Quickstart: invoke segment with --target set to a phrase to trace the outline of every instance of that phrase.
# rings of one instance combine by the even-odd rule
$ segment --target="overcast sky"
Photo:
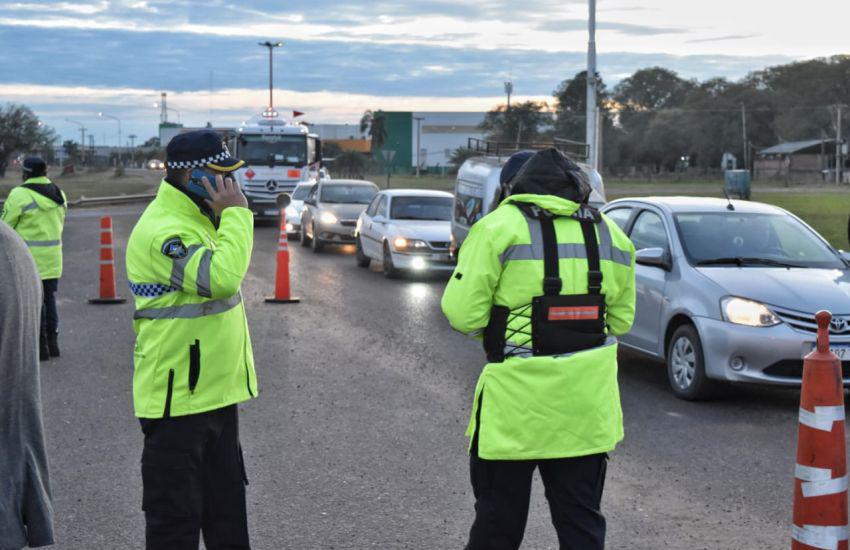
[[[517,97],[550,100],[557,83],[586,67],[587,2],[565,0],[388,0],[384,1],[328,0],[247,1],[201,0],[22,1],[0,1],[0,101],[27,103],[66,139],[79,137],[78,129],[64,118],[79,120],[93,131],[97,142],[117,143],[117,124],[96,117],[99,110],[122,118],[124,136],[134,132],[142,140],[155,134],[159,115],[153,107],[161,89],[169,92],[169,104],[180,111],[183,123],[199,126],[209,120],[218,125],[234,124],[261,110],[267,100],[267,55],[257,40],[283,40],[286,47],[276,52],[276,102],[280,108],[306,111],[309,122],[356,122],[363,109],[408,110],[486,110],[502,100],[502,82],[511,77]],[[640,68],[656,65],[672,68],[685,77],[702,79],[718,76],[737,79],[754,70],[795,60],[850,52],[846,21],[850,20],[850,2],[843,0],[811,0],[789,4],[765,0],[598,0],[598,33],[599,69],[609,86]]]

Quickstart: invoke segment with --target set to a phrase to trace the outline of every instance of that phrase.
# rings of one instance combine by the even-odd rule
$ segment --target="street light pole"
[[[416,145],[417,149],[416,158],[417,163],[416,168],[416,177],[419,178],[420,177],[421,157],[421,123],[424,119],[424,117],[414,117],[417,123],[417,138]]]
[[[283,42],[273,42],[268,41],[259,43],[257,43],[261,46],[268,48],[269,52],[269,106],[267,111],[270,115],[274,113],[273,100],[273,52],[274,48],[281,47],[283,46]]]
[[[116,121],[118,125],[118,164],[123,164],[122,149],[121,145],[122,141],[121,122],[119,118],[112,115],[109,115],[99,111],[98,116],[102,118],[108,118]]]
[[[597,66],[595,33],[596,35],[596,0],[589,0],[589,23],[588,28],[589,32],[587,74],[586,78],[587,82],[586,140],[587,144],[590,149],[588,162],[594,170],[599,170],[598,159],[597,118]]]

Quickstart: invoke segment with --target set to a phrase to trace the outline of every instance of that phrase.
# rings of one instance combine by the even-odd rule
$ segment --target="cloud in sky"
[[[280,95],[294,106],[329,120],[353,121],[363,109],[407,105],[416,109],[485,109],[499,100],[503,81],[511,74],[520,95],[550,100],[555,85],[584,68],[587,6],[586,1],[528,0],[520,5],[514,0],[287,0],[246,0],[239,2],[220,0],[25,0],[0,3],[0,51],[6,52],[7,70],[0,74],[0,101],[21,98],[35,107],[64,134],[62,109],[79,114],[110,108],[123,110],[137,135],[153,133],[156,119],[149,106],[161,89],[169,91],[174,107],[182,108],[187,123],[203,123],[209,118],[211,96],[214,119],[239,117],[259,109],[266,84],[266,53],[256,45],[258,38],[282,38],[287,46],[275,53],[277,86],[288,91]],[[811,56],[841,53],[840,33],[830,32],[840,18],[823,19],[817,14],[836,9],[830,0],[810,0],[805,11],[765,10],[764,3],[727,0],[699,3],[674,0],[607,0],[599,5],[599,68],[609,85],[645,66],[666,66],[689,78],[740,77],[754,69]],[[812,40],[787,40],[807,26],[820,29]],[[757,20],[759,34],[751,32]]]

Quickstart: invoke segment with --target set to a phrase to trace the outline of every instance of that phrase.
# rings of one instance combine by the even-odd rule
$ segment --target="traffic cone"
[[[286,217],[284,211],[281,209],[279,239],[276,260],[276,265],[275,290],[274,297],[266,298],[265,301],[271,303],[296,303],[300,302],[300,298],[295,298],[291,296],[290,282],[288,241],[286,229]]]
[[[100,283],[99,298],[90,299],[88,303],[97,304],[117,304],[126,302],[126,299],[122,298],[116,296],[115,272],[114,264],[112,220],[111,216],[102,216],[100,226]]]
[[[831,313],[821,310],[816,316],[818,326],[817,347],[804,360],[800,410],[799,415],[797,461],[795,469],[792,550],[826,549],[848,550],[848,485],[845,443],[845,413],[841,362],[829,349],[829,328]]]

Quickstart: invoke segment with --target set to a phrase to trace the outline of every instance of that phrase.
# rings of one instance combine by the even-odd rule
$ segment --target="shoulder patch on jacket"
[[[167,240],[166,240],[161,249],[161,252],[165,255],[175,260],[185,258],[188,253],[188,249],[179,237],[173,237]]]

